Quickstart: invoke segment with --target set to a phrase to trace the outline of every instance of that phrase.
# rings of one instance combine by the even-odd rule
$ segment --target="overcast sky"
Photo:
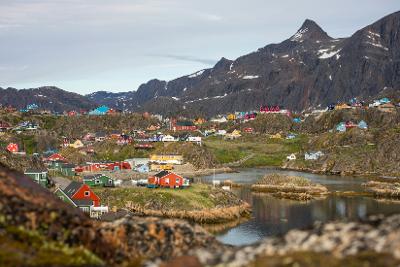
[[[211,67],[222,57],[233,59],[253,51],[270,43],[280,42],[294,34],[306,18],[314,19],[331,37],[345,37],[388,14],[400,10],[400,0],[361,0],[357,1],[341,0],[304,0],[300,1],[292,0],[154,0],[0,0],[0,87],[28,88],[46,85],[54,85],[67,90],[85,94],[99,90],[115,91],[113,92],[136,90],[139,85],[153,78],[168,80],[192,73],[198,70]]]

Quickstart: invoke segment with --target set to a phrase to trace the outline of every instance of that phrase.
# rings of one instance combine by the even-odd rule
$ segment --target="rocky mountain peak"
[[[324,40],[331,39],[327,33],[314,21],[309,19],[306,19],[303,23],[301,27],[299,29],[290,39],[291,41],[298,42],[302,42],[307,40],[311,40],[314,41],[319,40],[323,41]]]

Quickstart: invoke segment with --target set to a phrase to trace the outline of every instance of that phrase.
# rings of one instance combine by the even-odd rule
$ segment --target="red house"
[[[152,176],[151,175],[148,179],[148,187],[149,187],[153,188],[158,187],[181,188],[189,185],[188,180],[172,172],[166,171],[162,171]]]
[[[7,147],[6,149],[11,153],[15,153],[19,151],[19,149],[18,144],[14,143],[10,143]]]
[[[183,120],[177,121],[176,119],[172,119],[171,121],[170,130],[175,131],[195,131],[197,130],[197,126],[191,121]]]
[[[4,131],[8,130],[12,128],[10,124],[8,122],[0,121],[0,131]]]
[[[345,124],[345,126],[347,129],[352,128],[354,128],[358,126],[358,125],[354,123],[351,121],[347,121]]]
[[[254,129],[250,127],[246,127],[248,128],[244,128],[244,132],[249,133],[253,133],[254,131]]]
[[[89,206],[99,207],[100,205],[100,199],[91,189],[88,185],[74,181],[73,181],[63,190],[62,191],[79,207],[91,207]]]
[[[55,153],[53,154],[46,159],[48,161],[66,161],[66,160],[63,156],[58,153]]]

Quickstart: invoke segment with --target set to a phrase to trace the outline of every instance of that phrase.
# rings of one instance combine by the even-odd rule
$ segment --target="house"
[[[178,140],[174,139],[176,138],[170,135],[165,135],[161,137],[161,141],[164,142],[174,142]]]
[[[227,131],[225,130],[218,130],[216,133],[216,135],[225,136],[227,133]]]
[[[187,120],[181,120],[171,119],[170,128],[170,130],[175,131],[195,131],[197,130],[197,126],[191,121]]]
[[[347,121],[345,124],[346,129],[349,129],[357,127],[358,125],[354,123],[351,121]]]
[[[332,111],[335,110],[336,105],[334,104],[329,104],[327,108],[328,111]]]
[[[214,123],[223,123],[227,122],[227,118],[222,116],[214,118],[213,117],[210,121]]]
[[[11,153],[17,153],[19,151],[19,147],[18,144],[14,143],[9,143],[6,148],[8,152],[9,151]]]
[[[201,125],[205,123],[206,123],[206,119],[205,119],[201,117],[197,117],[199,118],[195,119],[194,124],[197,125]]]
[[[272,107],[265,106],[261,106],[260,109],[260,113],[280,113],[280,107],[278,106],[270,106]]]
[[[382,98],[378,101],[382,104],[386,104],[391,102],[389,98],[385,97],[383,98]]]
[[[89,112],[89,115],[106,115],[110,109],[110,108],[104,105],[102,106],[101,106]]]
[[[238,138],[242,136],[240,131],[239,130],[235,130],[231,133],[226,134],[224,138],[229,140],[233,140]]]
[[[53,160],[55,161],[51,161],[47,162],[47,168],[53,170],[61,170],[61,166],[65,163],[65,161],[57,160]]]
[[[72,117],[77,115],[77,112],[74,110],[67,112],[67,116]]]
[[[286,137],[287,140],[291,140],[296,138],[298,136],[294,134],[288,134]]]
[[[91,187],[113,187],[115,186],[114,181],[113,179],[105,175],[101,174],[93,174],[95,175],[84,176],[83,179],[83,183]]]
[[[62,200],[80,209],[84,212],[89,213],[90,217],[95,218],[99,218],[103,214],[108,212],[108,206],[100,206],[100,199],[91,189],[88,185],[74,181],[73,180],[65,189],[57,188],[54,193]]]
[[[361,120],[358,125],[358,128],[366,130],[367,128],[368,130],[368,125],[367,124],[364,120]]]
[[[109,136],[111,139],[115,139],[116,140],[120,138],[121,134],[121,132],[117,130],[113,130],[113,132],[112,130]]]
[[[251,127],[247,127],[242,130],[246,133],[253,133],[254,131],[255,130]]]
[[[48,161],[66,161],[66,158],[65,158],[61,155],[58,153],[53,153],[53,154],[46,158],[45,160]]]
[[[34,181],[44,187],[48,187],[50,183],[50,181],[48,177],[48,172],[47,170],[37,169],[28,169],[23,173],[33,179],[33,181]]]
[[[125,162],[127,162],[132,166],[130,167],[134,168],[140,165],[148,165],[150,160],[149,158],[132,158],[130,159],[126,159]]]
[[[378,110],[383,111],[381,112],[386,112],[391,113],[396,111],[396,110],[395,106],[391,103],[386,103],[384,104],[383,104],[379,106],[378,105]]]
[[[154,163],[150,164],[150,171],[157,171],[168,170],[172,170],[174,169],[173,165],[169,164],[157,164]]]
[[[188,142],[192,142],[197,144],[200,145],[202,144],[202,137],[196,136],[190,136],[186,139]]]
[[[316,152],[305,153],[305,160],[318,160],[322,155],[323,157],[324,153],[320,151]]]
[[[3,132],[8,130],[12,128],[10,124],[8,122],[0,121],[0,132]]]
[[[299,117],[293,119],[294,124],[295,123],[301,123],[301,118],[297,118]]]
[[[231,113],[232,114],[228,114],[227,116],[227,120],[233,121],[231,120],[236,120],[236,115]]]
[[[136,171],[140,173],[148,173],[150,170],[149,165],[145,164],[139,164],[141,165],[137,165],[135,168]]]
[[[272,139],[282,139],[282,135],[279,133],[277,133],[273,135],[269,135],[269,138]]]
[[[161,187],[174,188],[181,188],[189,186],[189,180],[182,177],[172,172],[166,171],[162,171],[152,176],[151,175],[148,179],[148,187],[151,188]]]
[[[106,134],[103,132],[97,132],[95,135],[95,141],[98,142],[102,142],[106,140]]]
[[[287,158],[287,160],[292,161],[292,160],[296,160],[297,158],[295,154],[291,154],[285,158]]]
[[[84,145],[81,140],[77,139],[79,140],[77,140],[73,143],[69,145],[71,147],[77,149],[83,148],[84,146]]]
[[[156,125],[151,125],[145,129],[148,131],[157,131],[160,127]]]
[[[87,133],[82,139],[84,140],[82,141],[89,142],[95,141],[96,135],[92,133]]]
[[[159,164],[166,164],[179,165],[183,164],[183,156],[181,155],[165,154],[167,155],[154,154],[152,155],[150,155],[150,162],[153,162]]]
[[[347,103],[343,103],[339,104],[335,106],[335,110],[336,110],[351,109],[351,105],[350,107]]]
[[[72,177],[76,175],[75,169],[76,167],[77,166],[73,164],[63,163],[65,164],[61,164],[59,168],[60,172],[65,176]]]
[[[346,132],[346,124],[343,122],[339,123],[336,127],[336,130],[339,132]]]

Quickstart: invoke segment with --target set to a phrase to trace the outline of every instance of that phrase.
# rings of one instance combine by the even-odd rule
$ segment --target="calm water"
[[[323,222],[336,220],[349,219],[361,219],[374,214],[391,214],[400,212],[400,203],[379,201],[366,197],[352,197],[330,196],[322,200],[315,200],[307,202],[301,202],[274,198],[267,195],[252,194],[248,188],[241,188],[233,191],[238,196],[252,205],[253,213],[251,219],[235,227],[216,234],[217,238],[222,242],[234,245],[240,245],[254,243],[266,237],[284,234],[290,230],[296,228],[304,229],[310,227],[317,221]],[[363,191],[361,184],[364,180],[360,178],[328,176],[311,174],[291,171],[286,171],[270,169],[242,169],[239,173],[221,174],[215,175],[215,180],[224,180],[228,179],[240,184],[252,184],[267,173],[273,172],[306,177],[313,181],[327,186],[330,191]],[[203,181],[210,183],[214,175],[202,177]]]

